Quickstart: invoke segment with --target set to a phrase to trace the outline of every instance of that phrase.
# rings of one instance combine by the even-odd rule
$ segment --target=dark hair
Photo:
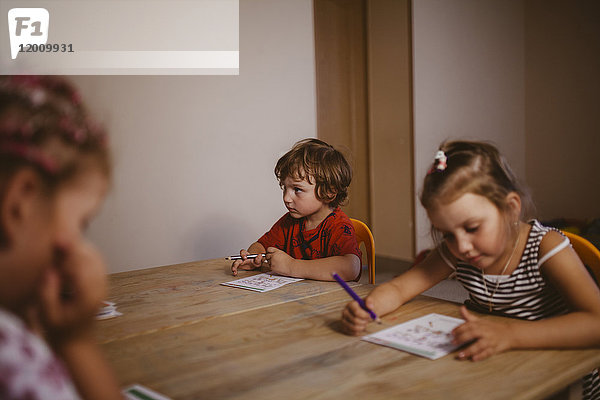
[[[420,198],[421,203],[425,209],[431,209],[438,202],[448,203],[467,193],[477,194],[485,197],[489,200],[502,212],[508,211],[508,206],[505,201],[508,194],[515,191],[521,198],[522,209],[520,218],[524,219],[532,215],[534,208],[529,193],[516,177],[505,159],[499,152],[495,146],[489,143],[473,141],[447,141],[440,144],[439,151],[444,152],[445,160],[436,160],[426,176]]]
[[[347,198],[349,185],[352,179],[352,169],[342,154],[332,146],[318,139],[310,138],[298,142],[284,155],[278,161],[274,170],[276,177],[281,185],[286,178],[291,177],[299,179],[303,179],[315,184],[315,195],[317,199],[330,205],[330,207],[335,208],[344,203]]]
[[[37,172],[50,195],[62,184],[67,182],[79,172],[90,166],[98,167],[108,180],[111,173],[109,152],[105,132],[89,118],[77,91],[64,79],[51,76],[0,76],[0,201],[3,201],[3,194],[10,178],[22,168],[31,167]],[[6,244],[6,236],[0,225],[0,245]]]

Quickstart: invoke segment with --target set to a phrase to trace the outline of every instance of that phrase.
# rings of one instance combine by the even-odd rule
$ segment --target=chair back
[[[364,243],[366,249],[367,255],[367,259],[369,275],[369,283],[375,284],[375,256],[374,239],[372,234],[369,228],[366,224],[361,221],[356,219],[350,218],[354,228],[357,241],[360,247],[360,243]],[[362,265],[362,259],[361,262]]]
[[[584,238],[575,234],[566,231],[562,231],[563,234],[568,237],[575,251],[583,262],[591,271],[595,279],[597,284],[600,284],[600,251],[590,242]]]

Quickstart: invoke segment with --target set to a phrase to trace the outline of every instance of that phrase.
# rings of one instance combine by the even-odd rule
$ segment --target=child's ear
[[[519,194],[515,192],[510,192],[506,197],[506,204],[509,211],[517,220],[520,218],[521,212],[521,198]]]
[[[6,184],[0,208],[2,227],[9,242],[23,225],[31,218],[34,213],[34,209],[39,203],[40,196],[42,192],[42,183],[39,176],[30,168],[26,168],[17,172],[10,178]]]
[[[321,201],[326,204],[328,204],[335,200],[337,193],[333,192],[328,192],[322,188],[318,189],[320,190],[315,189],[316,192],[315,192],[318,197],[322,199]]]
[[[325,204],[330,205],[335,199],[337,195],[337,193],[327,193],[323,201]]]

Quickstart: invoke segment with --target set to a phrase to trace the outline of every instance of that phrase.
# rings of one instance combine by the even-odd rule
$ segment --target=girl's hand
[[[281,275],[288,276],[292,276],[292,266],[294,262],[293,258],[285,252],[281,250],[274,247],[270,247],[267,249],[266,256],[267,262],[269,263],[271,271],[275,272]]]
[[[107,294],[106,283],[106,270],[105,265],[98,251],[90,244],[86,242],[82,242],[69,248],[56,248],[55,253],[55,264],[47,271],[40,290],[41,308],[41,321],[52,342],[65,342],[81,333],[88,333],[96,314]]]
[[[251,259],[246,258],[250,253],[244,249],[240,249],[240,255],[242,258],[242,260],[237,260],[232,263],[231,269],[234,276],[237,276],[238,270],[253,270],[261,267],[264,260],[262,254],[258,254],[257,258]]]
[[[483,360],[493,355],[511,349],[511,330],[509,324],[482,320],[469,312],[464,305],[460,310],[463,318],[467,321],[453,330],[452,333],[454,337],[453,344],[458,345],[473,342],[458,353],[457,358],[462,360],[469,359],[473,361],[478,361]]]
[[[370,314],[360,307],[357,301],[349,302],[342,313],[342,330],[349,335],[357,335],[361,334],[372,320]],[[369,309],[373,310],[373,303],[371,299],[367,298],[365,301],[366,305]]]

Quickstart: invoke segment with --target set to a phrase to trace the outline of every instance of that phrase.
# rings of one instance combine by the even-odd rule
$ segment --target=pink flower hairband
[[[440,150],[438,150],[434,158],[434,162],[427,174],[430,174],[437,171],[440,172],[444,171],[447,167],[447,156],[446,156],[444,151]]]
[[[29,76],[13,76],[0,80],[0,91],[26,100],[33,109],[39,109],[50,104],[60,116],[59,127],[64,138],[77,144],[82,144],[91,139],[97,142],[102,146],[107,146],[108,141],[105,133],[101,126],[85,115],[83,120],[77,120],[75,109],[81,108],[81,98],[78,92],[64,82],[45,77]],[[37,130],[45,126],[46,122],[45,117],[41,116],[40,118],[32,118],[21,126],[16,127],[6,121],[0,121],[0,135],[9,137],[11,136],[26,140],[33,136]]]

